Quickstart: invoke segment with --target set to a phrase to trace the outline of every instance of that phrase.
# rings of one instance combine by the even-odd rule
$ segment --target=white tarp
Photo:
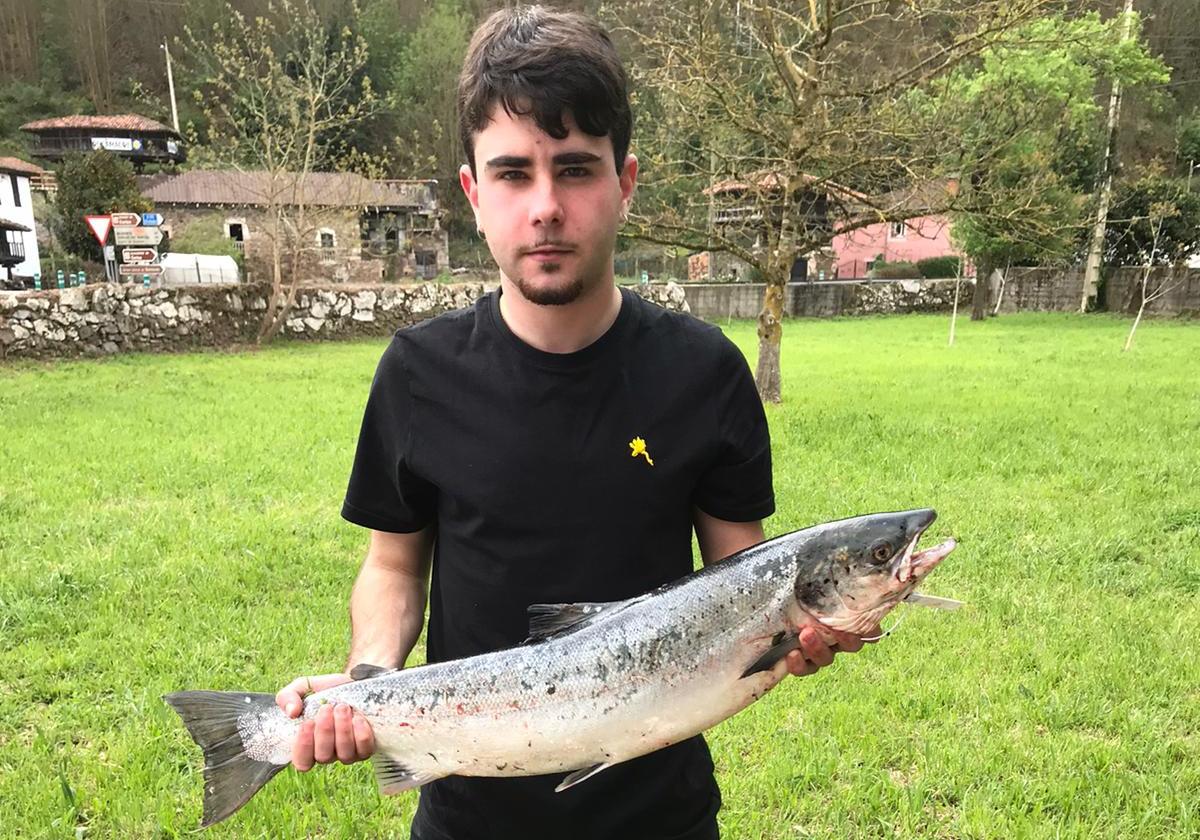
[[[159,258],[164,270],[160,280],[165,285],[190,285],[200,283],[240,283],[239,271],[235,259],[226,255],[168,253]]]

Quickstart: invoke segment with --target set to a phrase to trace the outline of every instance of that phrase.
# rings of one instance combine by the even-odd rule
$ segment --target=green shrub
[[[955,277],[960,268],[961,258],[954,255],[944,255],[936,257],[925,258],[917,261],[916,265],[921,277],[930,279],[951,278]]]
[[[909,279],[921,276],[916,265],[908,261],[886,262],[877,259],[871,270],[871,276],[883,279]]]

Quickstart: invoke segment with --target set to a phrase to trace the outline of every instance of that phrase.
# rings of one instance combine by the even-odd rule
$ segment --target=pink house
[[[832,245],[835,256],[835,276],[845,279],[850,278],[866,277],[870,264],[881,256],[887,262],[915,262],[926,258],[962,254],[951,242],[950,235],[951,222],[948,217],[941,215],[924,215],[897,222],[885,222],[874,224],[835,236]],[[928,192],[932,189],[944,194],[957,192],[957,184],[952,180],[933,188],[928,187],[917,192]],[[907,204],[919,196],[905,196],[902,200]]]

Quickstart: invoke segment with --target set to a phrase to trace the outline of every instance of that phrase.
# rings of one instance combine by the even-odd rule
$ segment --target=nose
[[[562,203],[558,194],[558,188],[553,178],[540,179],[534,188],[533,194],[529,208],[529,222],[536,226],[555,226],[561,224],[563,220],[563,210]]]

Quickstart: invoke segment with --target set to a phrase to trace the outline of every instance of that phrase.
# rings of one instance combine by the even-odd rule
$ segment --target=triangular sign
[[[111,227],[111,216],[107,215],[87,215],[84,218],[99,244],[103,247],[107,240]]]

